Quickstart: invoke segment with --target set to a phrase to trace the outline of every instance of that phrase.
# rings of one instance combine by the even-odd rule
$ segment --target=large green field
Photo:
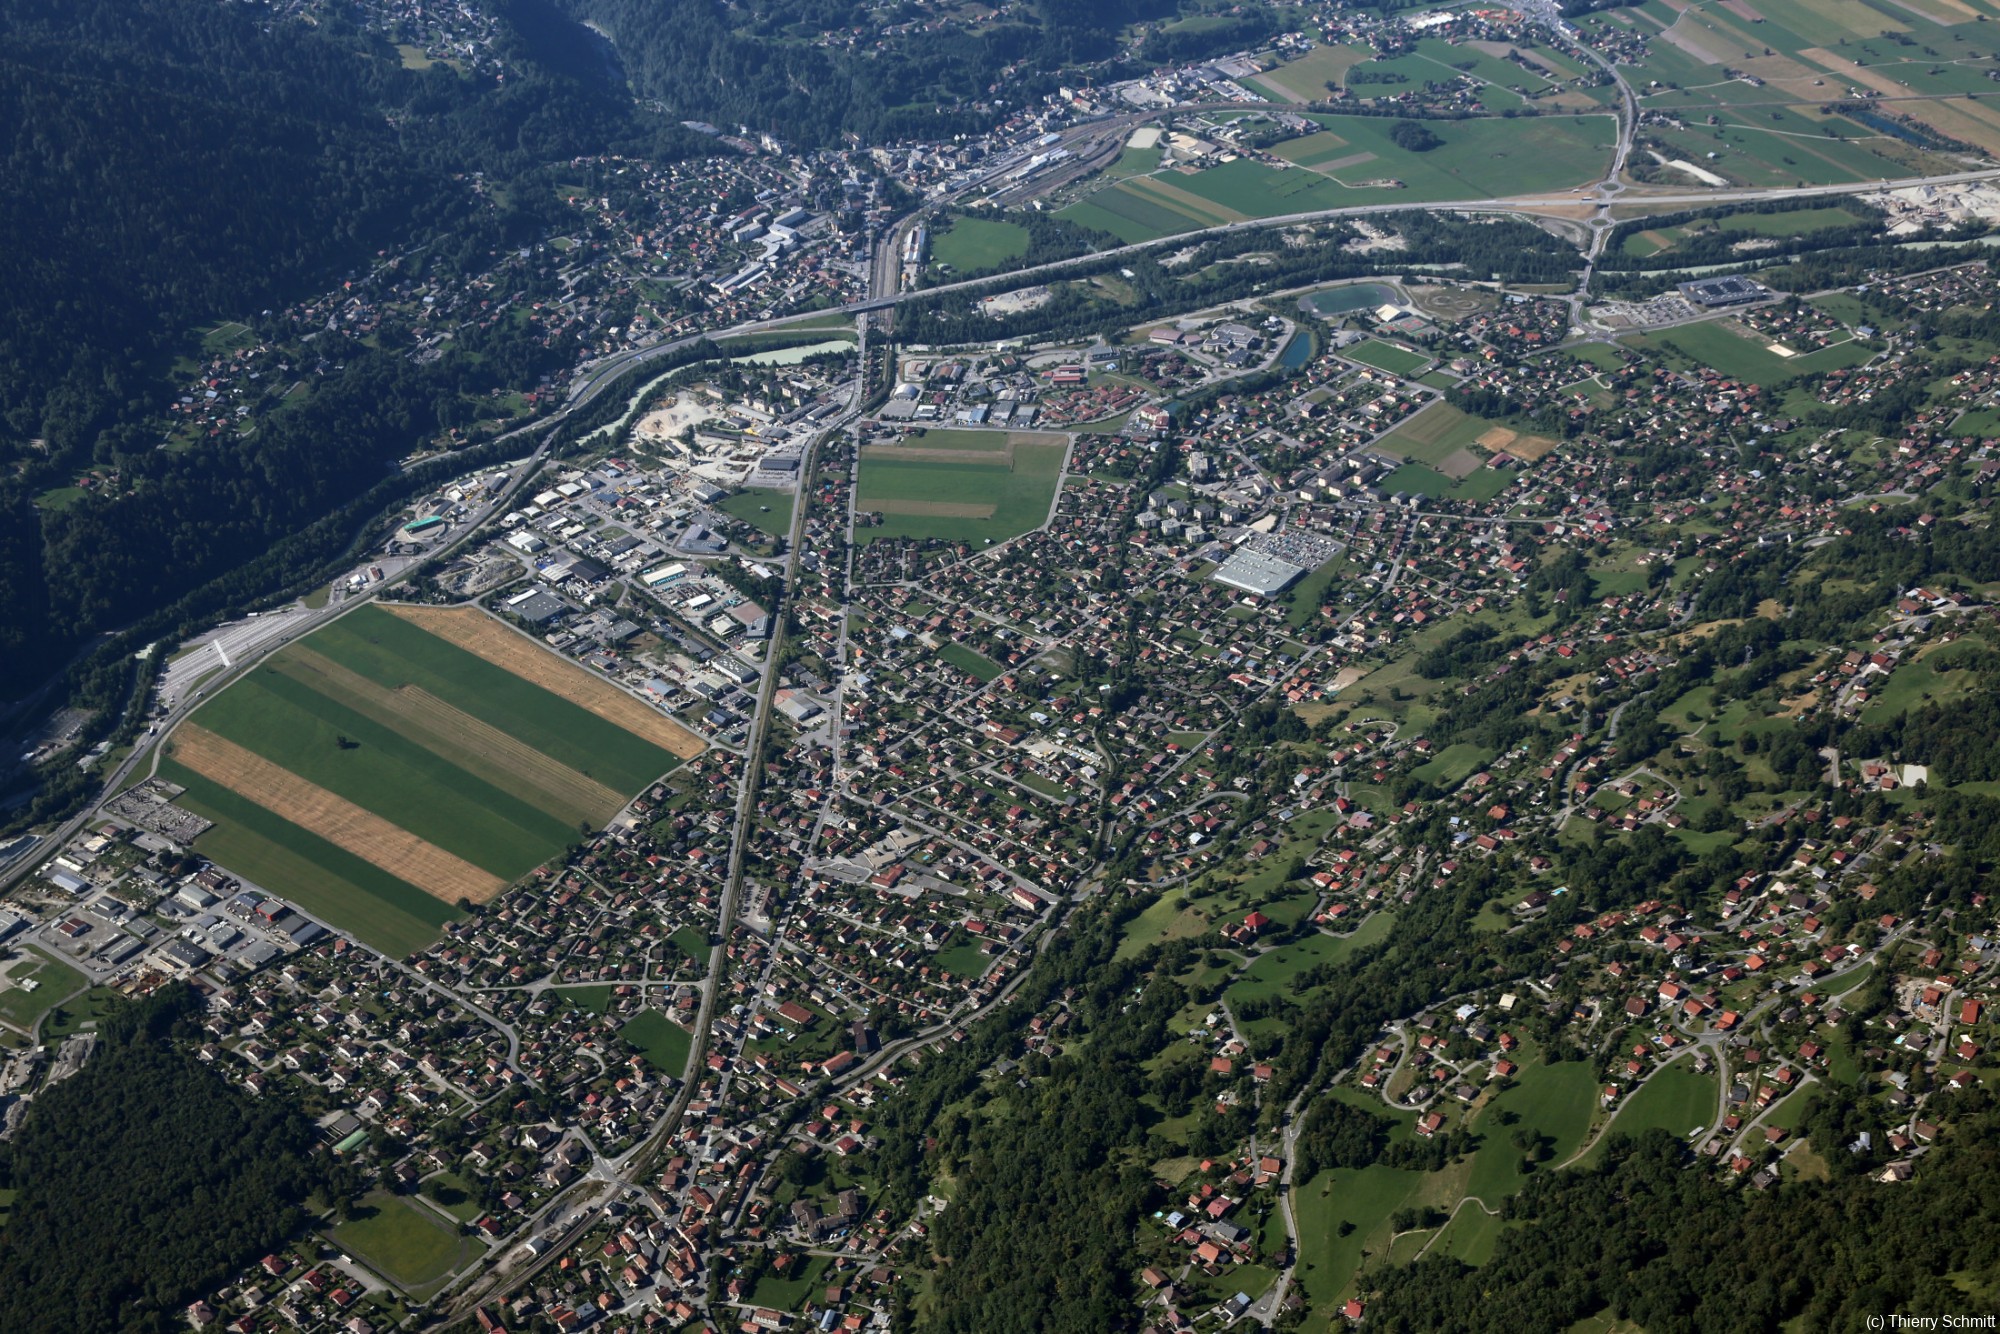
[[[1460,449],[1470,445],[1492,427],[1493,423],[1467,414],[1449,404],[1440,401],[1429,406],[1397,427],[1391,434],[1376,442],[1374,448],[1434,467]]]
[[[451,1273],[481,1254],[479,1244],[456,1233],[448,1224],[425,1211],[422,1207],[387,1192],[377,1191],[363,1199],[363,1216],[337,1226],[328,1235],[336,1244],[412,1295],[424,1296]]]
[[[217,823],[196,841],[194,850],[394,958],[416,953],[437,939],[442,927],[460,914],[450,905],[200,775],[170,761],[161,763],[160,776],[188,788],[179,803]]]
[[[1765,387],[1782,384],[1806,374],[1860,365],[1874,355],[1873,349],[1850,340],[1808,354],[1783,357],[1770,350],[1767,341],[1735,333],[1721,321],[1703,321],[1654,334],[1629,337],[1621,341],[1641,351],[1665,349],[1726,374]]]
[[[1505,490],[1516,474],[1511,472],[1484,466],[1460,481],[1455,481],[1432,468],[1416,463],[1406,463],[1381,479],[1380,486],[1388,494],[1410,494],[1476,501],[1490,500]]]
[[[1135,242],[1232,221],[1367,205],[1503,198],[1565,189],[1599,179],[1608,164],[1615,136],[1614,117],[1591,114],[1429,123],[1440,144],[1420,154],[1397,146],[1388,136],[1397,121],[1386,117],[1313,115],[1321,131],[1278,145],[1276,155],[1297,165],[1281,169],[1245,158],[1190,173],[1173,170],[1110,184],[1057,214]]]
[[[344,706],[273,667],[263,667],[221,693],[199,712],[199,724],[320,787],[368,809],[392,816],[395,824],[507,880],[525,874],[574,837],[574,828],[437,755],[378,722]]]
[[[1551,1163],[1563,1161],[1580,1146],[1591,1122],[1597,1090],[1594,1067],[1585,1061],[1570,1061],[1547,1065],[1528,1064],[1517,1074],[1515,1085],[1496,1095],[1479,1114],[1476,1127],[1482,1136],[1465,1189],[1468,1194],[1497,1209],[1504,1198],[1518,1191],[1528,1178],[1521,1168],[1521,1151],[1512,1143],[1512,1131],[1502,1127],[1517,1125],[1546,1138]]]
[[[1045,522],[1058,487],[1067,446],[1060,443],[1009,443],[1005,433],[932,431],[907,441],[927,456],[897,458],[893,448],[863,451],[857,490],[857,508],[882,512],[883,524],[858,530],[862,542],[898,537],[989,544],[1031,531]],[[963,455],[963,459],[935,457],[944,452]]]
[[[1423,354],[1376,339],[1369,339],[1341,351],[1340,356],[1400,376],[1406,377],[1428,365],[1430,359]]]
[[[716,507],[773,537],[785,537],[790,531],[795,498],[792,492],[760,488],[749,488],[727,498]]]
[[[1643,257],[1672,251],[1679,242],[1710,231],[1740,234],[1747,238],[1756,236],[1783,237],[1829,228],[1851,226],[1863,220],[1859,215],[1837,205],[1772,213],[1735,213],[1667,227],[1633,232],[1625,237],[1620,246],[1622,253]]]
[[[84,975],[39,949],[27,947],[5,965],[6,985],[0,992],[0,1019],[30,1034],[44,1014],[84,986],[88,980]]]
[[[1583,1160],[1588,1165],[1601,1157],[1613,1134],[1636,1136],[1647,1129],[1663,1129],[1682,1138],[1698,1128],[1715,1125],[1718,1102],[1718,1081],[1713,1074],[1695,1074],[1690,1059],[1684,1058],[1658,1071],[1618,1109],[1617,1114]]]
[[[182,802],[217,823],[196,842],[196,851],[377,949],[399,957],[426,947],[455,915],[456,883],[431,880],[437,863],[384,851],[374,837],[342,824],[337,808],[354,808],[489,878],[487,886],[508,884],[559,854],[577,838],[579,824],[599,824],[631,795],[679,763],[673,754],[572,702],[372,605],[354,612],[284,650],[206,702],[190,720],[201,732],[175,735],[162,761],[160,775],[188,789]],[[239,779],[191,755],[181,741],[207,732],[254,758],[300,781],[311,800],[268,794],[253,774]]]
[[[304,641],[311,647],[355,671],[393,689],[409,684],[419,686],[472,716],[502,729],[536,750],[611,787],[636,792],[676,765],[675,757],[642,738],[417,626],[371,606],[339,619]]]
[[[648,1009],[628,1021],[620,1030],[620,1036],[638,1050],[658,1072],[677,1079],[684,1073],[692,1046],[692,1038],[688,1031],[657,1010]]]
[[[1015,222],[959,215],[954,218],[949,229],[937,234],[931,244],[931,256],[937,263],[949,265],[962,272],[983,270],[1025,254],[1030,243],[1027,228]]]

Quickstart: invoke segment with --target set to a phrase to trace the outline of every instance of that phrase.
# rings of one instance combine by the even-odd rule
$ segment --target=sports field
[[[1430,360],[1427,356],[1383,341],[1370,339],[1343,350],[1338,354],[1350,360],[1406,377],[1428,365]]]
[[[883,524],[858,530],[863,542],[895,537],[963,541],[981,545],[1014,537],[1043,525],[1056,492],[1067,447],[1066,438],[1048,433],[934,430],[913,433],[898,444],[867,446],[862,450],[856,503],[859,509],[883,514]]]
[[[447,1276],[482,1253],[479,1243],[459,1235],[449,1224],[429,1213],[424,1207],[382,1190],[364,1197],[362,1216],[337,1226],[327,1235],[344,1251],[355,1255],[371,1268],[412,1295],[424,1296]]]
[[[428,945],[461,902],[483,903],[575,841],[581,826],[600,827],[633,795],[701,747],[698,739],[612,686],[477,611],[367,606],[278,653],[205,704],[168,739],[161,775],[188,788],[184,803],[217,822],[195,845],[202,854],[389,954],[404,955]]]

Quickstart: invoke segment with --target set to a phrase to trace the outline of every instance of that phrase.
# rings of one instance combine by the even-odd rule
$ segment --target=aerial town
[[[536,353],[425,426],[395,467],[415,482],[305,585],[142,645],[138,715],[120,740],[62,712],[9,764],[81,769],[103,790],[0,841],[0,1143],[29,1163],[36,1116],[135,1039],[121,1017],[178,999],[172,1047],[245,1105],[296,1113],[318,1183],[279,1230],[165,1312],[190,1328],[261,1332],[969,1329],[1011,1307],[1024,1328],[1183,1331],[1500,1328],[1577,1249],[1564,1213],[1671,1167],[1690,1219],[1883,1210],[1885,1234],[1944,1211],[1993,1129],[2000,657],[2000,272],[1974,237],[2000,217],[2000,175],[1969,135],[1882,134],[1885,167],[1820,191],[1745,164],[1741,135],[1655,80],[1705,48],[1662,38],[1656,9],[1367,11],[1308,4],[1251,48],[1033,98],[981,137],[803,149],[746,126],[688,123],[709,149],[667,162],[613,152],[558,163],[554,225],[463,270],[386,252],[322,292],[211,328],[149,420],[169,453],[253,433],[338,374],[336,333],[429,365],[523,330]],[[411,59],[504,75],[516,59],[482,8],[368,0],[357,11]],[[1503,119],[1530,135],[1613,136],[1577,180],[1429,179],[1467,130]],[[1729,1328],[1713,1304],[1681,1324],[1607,1277],[1538,1315],[1554,1328]],[[1922,1271],[1970,1313],[1992,1304],[1990,1258]],[[1499,1276],[1491,1313],[1430,1324],[1483,1275]],[[1851,1292],[1757,1304],[1809,1329]],[[137,485],[106,462],[73,479],[85,500]],[[1435,125],[1442,148],[1379,129]]]

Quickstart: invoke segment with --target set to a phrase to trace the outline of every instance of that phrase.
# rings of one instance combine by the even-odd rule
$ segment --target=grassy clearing
[[[1607,1129],[1581,1161],[1586,1165],[1596,1163],[1607,1149],[1610,1134],[1635,1136],[1648,1129],[1660,1128],[1683,1138],[1698,1128],[1714,1124],[1719,1093],[1716,1075],[1694,1073],[1691,1059],[1684,1058],[1658,1071],[1622,1105]]]
[[[949,229],[937,234],[931,242],[931,257],[936,263],[949,265],[962,272],[974,272],[990,268],[1026,254],[1031,240],[1027,228],[1009,221],[958,215],[953,218]]]
[[[57,1041],[76,1033],[92,1029],[125,1002],[119,993],[107,987],[92,987],[74,999],[52,1010],[44,1020],[41,1035],[42,1041]]]
[[[940,952],[934,956],[933,961],[937,966],[960,978],[975,979],[983,976],[990,964],[988,957],[975,944],[964,944]]]
[[[1972,692],[1978,686],[1972,672],[1963,670],[1982,650],[1977,642],[1959,641],[1896,667],[1861,714],[1861,721],[1872,726],[1886,723],[1897,715],[1933,702],[1939,702]]]
[[[788,537],[791,527],[795,498],[792,492],[758,488],[750,488],[729,497],[718,504],[717,508],[773,537]]]
[[[1621,341],[1644,352],[1669,349],[1690,360],[1766,388],[1782,384],[1806,374],[1860,365],[1873,355],[1872,349],[1851,340],[1815,352],[1786,358],[1770,350],[1767,341],[1737,334],[1720,321],[1706,321],[1651,335],[1638,335]]]
[[[1335,963],[1359,950],[1380,942],[1386,937],[1395,920],[1393,912],[1379,910],[1345,937],[1316,935],[1259,955],[1226,992],[1232,1002],[1259,1000],[1287,991],[1301,974],[1322,963]]]
[[[1528,1176],[1521,1169],[1522,1151],[1511,1142],[1516,1128],[1544,1136],[1549,1142],[1551,1163],[1564,1160],[1580,1146],[1589,1128],[1597,1091],[1594,1067],[1588,1062],[1572,1061],[1546,1065],[1525,1064],[1512,1087],[1495,1095],[1478,1116],[1483,1141],[1474,1156],[1466,1191],[1494,1208],[1521,1188]],[[1519,1119],[1509,1125],[1509,1116]]]
[[[1435,1255],[1448,1255],[1475,1266],[1485,1263],[1490,1258],[1506,1225],[1502,1219],[1485,1211],[1474,1201],[1457,1210],[1453,1219],[1438,1236],[1429,1253]]]
[[[31,946],[22,949],[16,958],[7,962],[5,990],[0,990],[0,1020],[27,1032],[33,1032],[35,1026],[52,1008],[84,986],[87,980],[83,974],[40,949]]]
[[[1469,777],[1492,759],[1492,751],[1472,743],[1460,742],[1448,746],[1414,771],[1415,775],[1427,782],[1450,787]]]
[[[1296,1190],[1294,1204],[1299,1232],[1297,1276],[1313,1306],[1324,1306],[1340,1298],[1363,1261],[1363,1251],[1373,1233],[1384,1232],[1391,1214],[1416,1200],[1427,1179],[1427,1174],[1375,1165],[1359,1170],[1325,1170]]]
[[[683,926],[674,931],[669,939],[684,955],[697,964],[706,967],[710,959],[711,949],[706,934],[691,926]]]
[[[1179,891],[1170,891],[1160,895],[1125,926],[1125,937],[1116,954],[1119,959],[1133,958],[1148,946],[1157,942],[1200,936],[1208,930],[1209,920],[1199,909],[1188,905]]]
[[[688,1031],[659,1011],[647,1009],[629,1021],[620,1029],[620,1036],[641,1053],[656,1071],[678,1079],[685,1071],[692,1048],[692,1036]]]
[[[970,648],[956,642],[943,644],[938,651],[939,657],[983,682],[991,681],[1002,673],[1003,667]]]

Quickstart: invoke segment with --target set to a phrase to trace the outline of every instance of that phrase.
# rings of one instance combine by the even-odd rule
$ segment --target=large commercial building
[[[1678,285],[1678,290],[1691,301],[1706,308],[1717,308],[1745,304],[1765,299],[1773,295],[1769,289],[1750,279],[1738,276],[1722,276],[1694,280]]]
[[[1272,596],[1282,591],[1306,572],[1305,568],[1261,550],[1242,549],[1231,555],[1211,576],[1215,581],[1261,596]]]

